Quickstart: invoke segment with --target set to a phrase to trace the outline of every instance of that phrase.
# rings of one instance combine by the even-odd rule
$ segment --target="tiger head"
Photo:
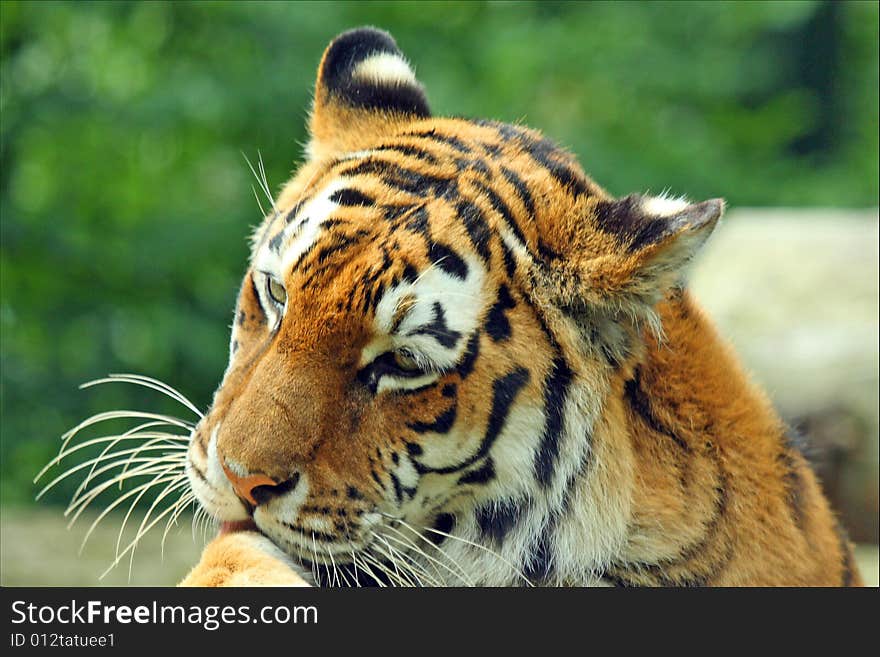
[[[368,27],[344,33],[331,43],[319,64],[306,161],[282,190],[254,237],[250,262],[237,299],[228,366],[210,410],[192,433],[186,470],[201,505],[220,522],[251,522],[287,553],[314,567],[405,552],[424,538],[438,544],[454,534],[465,544],[488,543],[506,528],[507,517],[527,510],[546,519],[571,500],[570,490],[591,457],[591,440],[613,387],[609,383],[639,352],[644,328],[652,324],[654,304],[681,279],[681,270],[713,229],[724,207],[720,200],[691,204],[681,199],[635,195],[613,198],[584,174],[574,158],[533,130],[490,121],[433,117],[420,84],[390,35]],[[521,540],[533,540],[540,523],[533,523]],[[602,506],[602,500],[579,497],[575,503]]]

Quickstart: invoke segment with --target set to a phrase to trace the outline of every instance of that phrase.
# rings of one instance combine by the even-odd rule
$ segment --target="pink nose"
[[[254,490],[262,486],[273,488],[278,486],[278,482],[266,475],[262,474],[256,474],[244,476],[237,476],[227,465],[221,458],[221,464],[224,472],[231,484],[237,495],[254,506],[260,504],[254,495]]]

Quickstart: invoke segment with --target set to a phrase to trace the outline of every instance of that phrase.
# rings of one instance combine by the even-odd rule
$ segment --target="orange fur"
[[[583,173],[573,157],[523,127],[424,116],[422,90],[395,79],[372,88],[346,78],[342,62],[369,56],[362,43],[374,43],[394,57],[392,45],[374,32],[362,31],[332,43],[321,62],[310,126],[309,159],[276,198],[276,209],[255,236],[253,261],[286,235],[301,206],[342,176],[370,203],[339,205],[331,215],[338,225],[321,234],[292,267],[277,274],[286,289],[288,306],[275,328],[258,292],[265,275],[254,265],[246,275],[239,296],[230,365],[210,411],[194,433],[190,453],[194,470],[218,494],[229,494],[229,482],[208,482],[211,457],[233,464],[241,481],[308,481],[308,495],[291,521],[256,515],[257,524],[277,542],[289,531],[321,533],[329,545],[347,538],[356,547],[366,516],[389,511],[390,477],[407,451],[437,486],[442,476],[417,460],[424,450],[474,454],[502,404],[492,394],[504,380],[516,381],[514,410],[550,423],[554,376],[582,396],[583,432],[590,440],[582,472],[572,472],[547,532],[561,535],[589,522],[582,540],[602,543],[589,533],[608,532],[603,554],[578,569],[571,540],[559,538],[542,577],[553,584],[584,584],[588,573],[620,585],[840,585],[860,582],[849,547],[808,464],[787,438],[786,427],[682,286],[685,267],[716,225],[724,206],[718,201],[672,208],[670,216],[650,213],[639,195],[615,200]],[[440,265],[432,255],[435,241],[486,266],[480,299],[461,299],[459,307],[480,305],[479,356],[468,373],[453,367],[437,373],[437,383],[413,394],[377,394],[358,382],[366,348],[391,338],[377,334],[375,298],[406,277],[406,264],[422,272]],[[230,534],[212,543],[184,583],[205,586],[298,581],[298,576],[264,544]],[[443,513],[457,517],[505,504],[504,491],[521,490],[525,460],[492,452],[494,470],[481,473],[488,486],[464,485],[444,501]],[[536,491],[550,491],[577,439],[562,431],[559,454],[535,451]],[[460,431],[453,437],[408,428],[429,425],[451,412]],[[463,214],[484,219],[486,242],[479,242]],[[509,529],[480,521],[476,522],[490,542]],[[417,304],[410,295],[395,310],[395,324]],[[524,509],[535,506],[535,493],[517,493]],[[487,325],[498,307],[500,327]],[[292,539],[288,550],[308,550]],[[407,225],[422,216],[422,228]]]

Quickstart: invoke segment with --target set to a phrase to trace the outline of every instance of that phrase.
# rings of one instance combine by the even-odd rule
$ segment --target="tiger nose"
[[[221,459],[221,465],[226,476],[238,496],[253,506],[267,503],[273,498],[283,494],[295,488],[300,478],[299,472],[291,478],[280,482],[262,473],[239,476]]]

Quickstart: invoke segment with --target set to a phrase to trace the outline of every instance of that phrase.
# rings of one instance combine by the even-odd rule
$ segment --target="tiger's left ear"
[[[401,123],[431,116],[424,90],[392,37],[387,33],[371,27],[362,27],[343,33],[330,43],[323,56],[319,67],[310,122],[311,140],[308,147],[309,159],[326,159],[346,152],[359,151],[368,140],[372,141]]]

